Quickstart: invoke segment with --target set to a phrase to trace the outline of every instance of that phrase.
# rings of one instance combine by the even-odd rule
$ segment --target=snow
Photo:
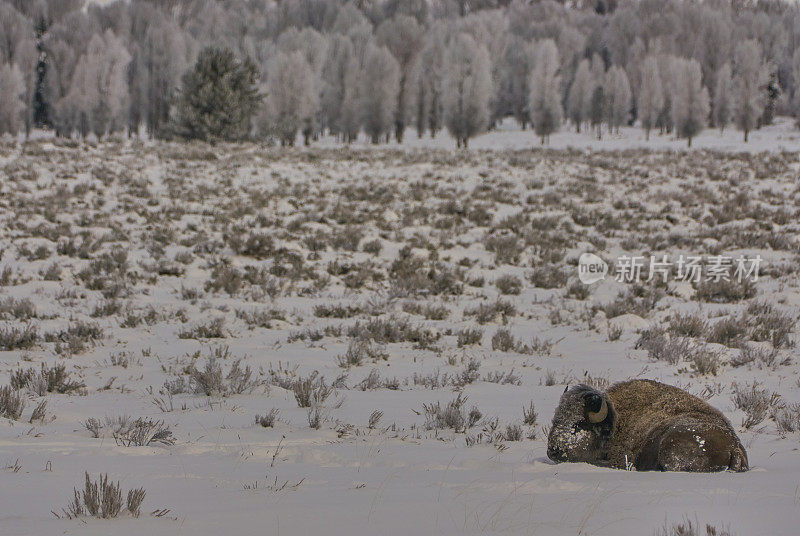
[[[798,135],[787,118],[752,134],[746,146],[737,132],[704,131],[687,154],[684,141],[656,135],[647,143],[639,130],[623,128],[619,136],[560,133],[552,135],[549,149],[581,148],[583,155],[533,151],[516,158],[504,149],[539,148],[535,133],[515,131],[510,124],[472,140],[468,151],[459,153],[445,133],[430,141],[409,134],[401,152],[359,141],[349,153],[325,138],[310,149],[270,149],[255,145],[188,146],[130,142],[67,149],[40,138],[26,154],[7,144],[1,147],[0,263],[32,279],[0,288],[0,298],[31,298],[41,317],[29,321],[46,334],[79,320],[98,323],[106,333],[101,342],[71,357],[56,355],[54,343],[42,341],[30,350],[0,351],[0,386],[19,368],[60,363],[87,384],[86,395],[47,394],[48,412],[55,420],[29,425],[30,412],[42,398],[31,394],[21,420],[0,419],[0,465],[22,467],[0,471],[0,535],[83,534],[481,534],[594,535],[648,534],[685,518],[730,528],[732,534],[796,534],[800,459],[797,432],[780,435],[771,419],[749,430],[740,426],[744,413],[731,402],[732,384],[759,381],[789,404],[800,402],[796,347],[778,350],[791,363],[769,367],[724,365],[717,376],[694,374],[686,361],[675,365],[651,360],[635,345],[639,329],[666,324],[672,312],[699,312],[710,322],[743,311],[747,304],[698,303],[690,286],[663,298],[647,318],[629,313],[610,320],[623,334],[611,342],[604,314],[584,316],[587,306],[607,304],[625,286],[609,277],[593,285],[587,301],[567,297],[565,288],[537,289],[526,279],[536,255],[526,250],[518,264],[497,264],[481,242],[487,228],[466,223],[451,230],[409,219],[407,209],[425,207],[442,217],[445,194],[472,208],[480,201],[490,203],[495,224],[525,208],[527,198],[555,191],[579,204],[595,195],[576,186],[596,184],[600,201],[588,209],[611,210],[623,225],[604,234],[603,259],[628,251],[622,239],[660,233],[666,223],[657,214],[668,205],[679,219],[673,230],[688,236],[702,232],[704,217],[721,197],[694,198],[703,210],[681,207],[670,194],[703,185],[723,196],[735,189],[759,188],[751,202],[796,211],[797,154],[782,169],[754,179],[753,163],[740,154],[721,159],[700,149],[740,152],[798,150]],[[738,474],[637,473],[578,464],[555,464],[546,457],[546,430],[565,385],[583,382],[588,376],[613,382],[635,377],[661,380],[699,394],[711,390],[709,401],[730,419],[748,450],[751,471]],[[385,274],[401,248],[417,234],[438,244],[437,257],[450,267],[466,256],[475,263],[465,269],[470,278],[485,276],[485,287],[464,286],[464,295],[417,298],[424,305],[445,305],[450,315],[443,321],[402,312],[403,299],[388,303],[389,314],[444,334],[436,350],[415,348],[410,342],[387,344],[388,360],[342,370],[335,360],[349,347],[347,336],[326,336],[318,341],[288,340],[298,331],[369,321],[366,313],[355,319],[316,318],[316,304],[387,304],[390,280],[368,282],[363,289],[349,289],[336,274],[322,291],[305,281],[280,296],[204,291],[211,260],[225,255],[235,267],[272,264],[233,253],[224,241],[225,224],[248,222],[243,234],[258,226],[323,274],[331,261],[372,263]],[[55,219],[99,237],[111,232],[113,221],[132,234],[128,243],[101,244],[96,253],[129,247],[131,271],[144,274],[122,301],[141,314],[150,304],[163,316],[151,325],[121,328],[124,313],[94,319],[89,314],[104,301],[98,290],[87,290],[76,276],[90,261],[56,253],[54,242],[32,235],[33,224],[53,222],[24,210],[62,186],[71,191],[78,185],[92,185],[84,194],[56,200]],[[292,392],[275,385],[223,398],[184,393],[174,395],[173,411],[163,412],[154,403],[165,380],[174,379],[199,350],[198,367],[221,344],[234,356],[221,362],[225,372],[238,357],[266,382],[269,370],[292,370],[304,377],[316,370],[330,382],[346,371],[348,389],[338,389],[325,405],[321,429],[311,429]],[[466,436],[479,434],[482,424],[467,433],[424,429],[423,404],[451,401],[457,394],[451,386],[429,389],[410,381],[414,374],[460,373],[472,357],[480,361],[480,379],[463,387],[462,394],[488,418],[497,417],[501,427],[522,422],[523,410],[532,400],[539,416],[534,439],[467,446]],[[379,256],[328,247],[316,261],[289,222],[324,198],[329,209],[344,202],[343,218],[369,208],[362,243],[379,236],[384,246]],[[86,472],[107,474],[125,490],[142,486],[147,492],[140,518],[57,519]],[[82,423],[88,418],[120,415],[164,420],[177,438],[174,446],[124,447],[107,432],[93,439]],[[183,276],[156,276],[146,267],[155,260],[148,246],[164,226],[178,233],[164,245],[166,260],[193,249],[180,241],[195,236],[224,243],[216,254],[195,254]],[[758,297],[797,317],[800,297],[795,270],[785,275],[758,279]],[[536,337],[555,342],[551,355],[492,351],[491,337],[503,326],[525,343]],[[516,305],[519,315],[479,325],[465,310],[500,298]],[[223,316],[230,336],[217,340],[179,339],[180,330]],[[578,270],[566,260],[576,258],[600,232],[594,227],[577,231],[562,263],[574,282]],[[369,200],[347,205],[346,185],[374,195],[386,184],[400,188],[387,207]],[[251,330],[235,310],[285,310],[285,318]],[[401,381],[399,390],[357,388],[372,369]],[[739,248],[735,252],[760,253],[771,266],[793,262],[795,251]],[[492,282],[503,274],[521,276],[522,294],[499,296]],[[454,332],[465,327],[483,329],[481,345],[457,348]],[[611,205],[618,198],[641,206],[655,221],[636,221]],[[303,229],[333,232],[342,227],[331,215],[309,221]],[[46,243],[53,257],[28,261],[19,247]],[[281,411],[274,429],[254,425],[254,416],[275,408]],[[797,223],[791,216],[786,223],[764,222],[797,243]],[[43,281],[38,272],[56,260],[64,272],[63,281]],[[486,373],[514,371],[521,385],[489,383]],[[509,182],[511,200],[474,199],[482,185],[494,196]],[[606,155],[603,150],[664,149],[667,153]],[[132,357],[127,369],[109,362],[122,351]],[[727,177],[723,182],[710,180],[700,161]],[[181,299],[181,288],[199,290],[199,300]],[[103,167],[115,178],[108,186],[96,177]],[[377,427],[366,426],[374,410],[384,412]],[[254,207],[253,191],[270,192]],[[25,325],[7,317],[0,327]],[[412,251],[430,255],[419,240]],[[412,184],[426,183],[416,198]],[[563,206],[552,206],[552,213],[564,216]],[[727,358],[738,351],[720,346]],[[170,509],[162,518],[149,512]]]

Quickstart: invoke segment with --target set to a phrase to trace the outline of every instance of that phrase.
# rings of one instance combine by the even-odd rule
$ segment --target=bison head
[[[607,458],[607,445],[611,435],[616,417],[613,405],[605,394],[586,385],[580,385],[569,389],[565,389],[555,413],[548,439],[547,456],[555,462],[583,462],[600,463]]]

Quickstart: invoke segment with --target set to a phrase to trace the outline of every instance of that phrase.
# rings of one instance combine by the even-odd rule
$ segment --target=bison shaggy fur
[[[704,401],[676,387],[649,380],[631,380],[615,384],[604,393],[583,384],[564,391],[555,414],[548,439],[548,457],[555,462],[585,462],[596,465],[624,469],[703,472],[728,470],[745,472],[748,468],[747,454],[729,421],[717,410]]]

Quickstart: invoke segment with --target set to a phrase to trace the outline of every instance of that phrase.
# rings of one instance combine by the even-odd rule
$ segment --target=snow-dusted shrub
[[[500,277],[495,280],[495,286],[497,287],[501,294],[508,295],[520,295],[522,288],[522,281],[516,276],[507,274]]]
[[[675,336],[669,336],[663,328],[659,327],[653,327],[643,331],[635,344],[635,348],[647,351],[648,357],[655,360],[662,360],[674,365],[684,358],[690,355],[691,346],[689,342],[686,338]]]
[[[460,348],[471,345],[478,345],[482,343],[483,331],[476,328],[465,328],[458,331],[456,335],[457,337],[457,346]]]
[[[113,436],[116,443],[123,446],[148,446],[156,444],[171,445],[175,444],[175,439],[169,426],[165,425],[163,421],[154,421],[150,419],[143,418],[139,418],[119,428],[113,432]]]
[[[227,374],[224,374],[217,356],[212,355],[207,360],[203,370],[193,366],[190,370],[190,388],[195,394],[226,396],[251,392],[262,383],[254,374],[249,365],[242,368],[240,359],[235,360]],[[226,351],[228,347],[223,347]]]
[[[693,370],[699,374],[703,375],[708,374],[716,375],[721,365],[720,352],[713,350],[706,346],[702,345],[691,349],[688,359]]]
[[[777,393],[773,393],[765,388],[760,388],[758,382],[754,382],[751,386],[743,386],[733,383],[733,394],[732,399],[736,408],[745,412],[746,416],[741,423],[743,427],[749,429],[763,422],[767,417],[771,408],[779,406],[781,402],[781,398]]]
[[[707,324],[703,318],[696,314],[686,314],[676,313],[670,317],[669,325],[667,329],[671,333],[678,336],[691,337],[701,337],[706,332]]]
[[[39,340],[39,334],[37,328],[30,323],[22,327],[10,326],[4,326],[0,328],[0,350],[7,351],[32,348]]]
[[[47,393],[58,393],[62,394],[80,390],[85,388],[85,382],[70,380],[71,372],[66,371],[66,365],[62,364],[55,364],[49,367],[46,363],[42,363],[39,371],[33,368],[21,369],[12,372],[10,380],[11,386],[15,389],[27,389],[38,396],[42,396]]]
[[[17,299],[11,297],[7,297],[0,299],[0,319],[6,319],[29,320],[37,317],[36,308],[29,298]]]
[[[715,525],[706,524],[705,529],[701,528],[699,524],[695,525],[688,517],[685,521],[673,524],[669,526],[665,524],[660,530],[656,532],[656,536],[734,536],[729,530],[723,527],[719,529]]]
[[[19,420],[24,409],[25,405],[25,401],[20,393],[10,386],[5,386],[0,389],[0,416],[14,420]]]
[[[749,278],[744,278],[741,282],[734,279],[727,280],[721,279],[718,281],[708,281],[704,280],[696,285],[696,298],[702,301],[714,303],[735,303],[756,296],[756,289],[754,284]]]
[[[267,428],[273,427],[277,419],[279,412],[278,408],[272,408],[267,412],[263,415],[255,415],[255,422],[261,426]]]
[[[407,313],[424,316],[428,320],[445,320],[449,315],[449,309],[445,305],[425,304],[413,301],[407,301],[402,304],[402,310]]]
[[[475,405],[468,412],[466,408],[467,397],[459,393],[457,397],[449,402],[443,408],[439,401],[431,404],[423,404],[423,413],[425,417],[425,428],[430,430],[451,429],[457,432],[464,432],[475,425],[482,418],[482,414]]]
[[[116,518],[123,510],[123,497],[119,482],[108,482],[108,474],[100,475],[97,481],[92,481],[87,471],[85,477],[85,482],[83,492],[74,487],[72,501],[61,510],[68,519],[73,519],[88,516],[105,519]],[[136,488],[128,491],[125,503],[126,510],[132,517],[139,517],[140,509],[146,494],[144,488]],[[58,513],[53,512],[56,517],[60,517]]]
[[[380,346],[373,343],[367,339],[357,339],[350,342],[346,351],[344,354],[337,356],[337,362],[341,368],[346,368],[352,366],[359,366],[367,360],[374,362],[388,359],[388,353]]]
[[[181,339],[195,339],[218,338],[223,338],[227,337],[227,331],[224,329],[225,321],[224,317],[217,317],[205,323],[201,323],[187,328],[182,328],[178,333],[178,337]]]
[[[531,427],[535,427],[537,423],[538,414],[535,410],[533,401],[532,400],[527,408],[523,407],[523,423]]]
[[[532,271],[527,274],[527,278],[535,287],[547,289],[556,288],[562,288],[566,285],[568,278],[567,272],[563,268],[556,265],[551,264],[549,265],[538,265],[534,267]]]
[[[464,310],[464,316],[474,316],[476,320],[479,324],[485,324],[493,321],[500,317],[504,324],[506,319],[517,315],[517,308],[510,302],[498,299],[497,301],[490,304],[480,304],[473,308],[468,308]]]
[[[327,385],[324,377],[319,375],[316,371],[305,378],[297,378],[292,384],[292,388],[298,407],[305,408],[317,407],[322,405],[325,401],[333,392],[333,388]]]
[[[709,342],[721,344],[731,347],[739,347],[747,338],[749,329],[747,320],[744,315],[739,315],[721,319],[709,327],[707,338]]]

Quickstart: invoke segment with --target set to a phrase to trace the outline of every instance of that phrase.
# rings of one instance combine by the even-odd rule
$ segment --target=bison
[[[586,385],[565,389],[555,413],[548,439],[547,456],[555,462],[586,462],[594,465],[624,469],[672,471],[708,472],[725,470],[748,471],[747,454],[729,421],[717,410],[704,401],[676,387],[649,380],[631,380],[614,384],[604,393]]]

